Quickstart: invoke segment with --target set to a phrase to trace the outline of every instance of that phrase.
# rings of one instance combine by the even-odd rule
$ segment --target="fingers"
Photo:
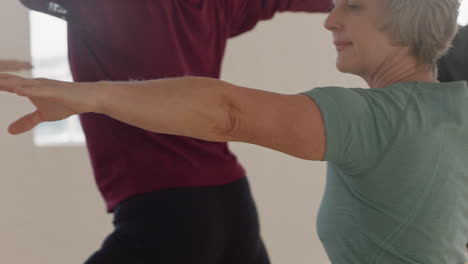
[[[39,124],[45,120],[41,117],[41,114],[37,111],[34,112],[24,116],[11,124],[8,129],[8,132],[13,135],[15,135],[23,133],[28,131],[32,129]]]
[[[27,79],[19,77],[14,75],[8,74],[4,74],[0,73],[0,91],[5,91],[7,92],[14,93],[16,88],[21,87],[29,86],[33,86],[39,83],[39,81],[32,79]]]
[[[48,94],[49,88],[50,87],[32,86],[17,86],[12,88],[12,92],[15,93],[20,96],[30,97],[36,97],[38,98],[51,96]],[[1,88],[1,80],[0,82],[0,90]]]
[[[0,73],[0,79],[16,79],[14,78],[19,79],[17,78],[21,79],[22,79],[22,78],[16,75],[11,74],[7,73]]]

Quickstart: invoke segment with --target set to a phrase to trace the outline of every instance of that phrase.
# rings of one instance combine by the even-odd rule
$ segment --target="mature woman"
[[[187,78],[125,83],[67,83],[41,79],[25,79],[10,75],[1,75],[0,86],[2,90],[29,97],[38,110],[11,124],[9,131],[14,134],[25,132],[42,122],[62,119],[74,114],[89,112],[101,113],[151,131],[187,136],[214,141],[242,141],[268,147],[303,159],[328,161],[329,166],[327,186],[318,221],[318,232],[332,262],[345,264],[401,264],[418,263],[457,264],[465,262],[464,247],[468,239],[468,166],[464,159],[468,154],[468,88],[465,82],[438,83],[434,75],[436,60],[445,53],[456,31],[458,0],[337,0],[324,26],[332,32],[338,53],[337,66],[340,71],[361,76],[372,89],[331,87],[317,88],[300,95],[285,95],[250,89],[207,78]]]

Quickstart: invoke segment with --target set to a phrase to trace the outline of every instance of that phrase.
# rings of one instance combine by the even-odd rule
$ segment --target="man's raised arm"
[[[252,29],[259,21],[272,18],[276,12],[283,12],[287,11],[298,12],[329,12],[332,7],[332,0],[224,0],[224,7],[230,31],[230,36],[236,36]]]

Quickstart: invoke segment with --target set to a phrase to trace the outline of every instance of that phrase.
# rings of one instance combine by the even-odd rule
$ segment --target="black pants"
[[[104,242],[101,249],[87,260],[85,264],[260,264],[269,264],[269,259],[259,232],[259,225],[257,212],[246,178],[220,187],[182,188],[158,191],[134,197],[123,202],[117,207],[114,213],[114,220],[115,230]]]

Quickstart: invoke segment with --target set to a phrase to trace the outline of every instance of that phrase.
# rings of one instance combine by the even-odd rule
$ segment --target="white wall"
[[[80,263],[99,246],[102,240],[111,230],[111,217],[105,214],[104,205],[95,187],[85,147],[55,148],[37,148],[33,146],[31,134],[13,137],[6,133],[6,126],[17,117],[31,110],[29,103],[23,99],[0,93],[0,263],[22,264],[27,263],[55,264],[70,263]],[[331,45],[330,36],[322,28],[324,15],[281,14],[271,21],[263,23],[250,33],[229,42],[222,79],[246,86],[288,93],[297,93],[321,85],[360,86],[362,82],[349,76],[337,73],[334,67],[335,52]],[[315,233],[315,218],[323,190],[325,179],[324,164],[299,160],[261,148],[243,144],[231,144],[247,169],[260,212],[263,232],[273,263],[329,263]],[[0,58],[29,58],[28,12],[15,0],[3,0],[0,4],[0,34],[3,40],[0,47]]]
[[[100,245],[101,241],[111,229],[109,216],[104,213],[104,206],[95,187],[85,148],[37,148],[32,145],[32,133],[17,137],[9,136],[6,131],[7,125],[21,114],[25,114],[33,109],[26,100],[1,93],[0,98],[0,238],[0,263],[20,264],[33,263],[47,264],[80,263]],[[15,0],[1,0],[0,5],[0,33],[2,40],[0,47],[0,59],[12,58],[29,59],[29,26],[27,10]]]

